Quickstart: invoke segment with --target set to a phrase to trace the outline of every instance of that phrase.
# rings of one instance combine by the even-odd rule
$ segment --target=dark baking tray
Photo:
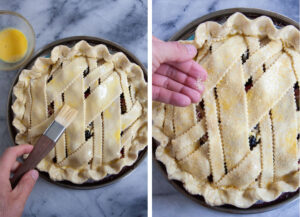
[[[141,67],[144,73],[144,77],[147,82],[147,70],[139,60],[130,52],[126,49],[119,45],[111,41],[95,37],[85,36],[75,36],[58,40],[51,43],[47,45],[42,48],[26,63],[20,68],[12,84],[9,92],[7,108],[7,114],[8,116],[7,121],[10,137],[15,145],[15,138],[17,131],[13,126],[12,123],[14,115],[11,106],[13,102],[14,98],[12,94],[13,87],[14,87],[18,80],[19,75],[23,69],[27,69],[31,67],[36,59],[41,56],[48,56],[53,48],[58,45],[65,45],[71,47],[78,42],[82,40],[87,41],[90,45],[105,44],[108,48],[111,53],[119,52],[119,51],[123,52],[127,56],[130,61],[135,63]],[[113,183],[120,180],[129,174],[142,162],[146,155],[147,151],[147,147],[139,152],[137,160],[130,166],[125,166],[118,174],[110,175],[106,176],[104,179],[97,181],[88,180],[88,181],[82,184],[75,184],[71,182],[67,181],[54,181],[49,177],[48,173],[39,171],[40,176],[47,181],[55,184],[61,186],[69,188],[78,189],[93,189],[102,187]]]
[[[270,202],[259,202],[246,209],[240,208],[230,205],[225,204],[221,206],[211,206],[207,204],[202,196],[198,195],[193,195],[188,192],[183,186],[182,182],[175,180],[169,180],[167,174],[166,170],[165,165],[156,159],[155,154],[156,149],[159,144],[159,142],[153,138],[152,140],[153,146],[153,158],[157,163],[159,167],[165,176],[172,185],[176,189],[184,195],[190,199],[201,205],[218,211],[231,213],[242,214],[247,214],[264,212],[272,210],[281,207],[285,204],[291,203],[299,198],[299,187],[297,191],[284,193],[279,197],[275,200]],[[299,29],[299,25],[296,21],[274,12],[259,9],[251,8],[232,8],[230,9],[220,10],[206,15],[199,18],[193,21],[180,30],[171,37],[168,41],[187,40],[192,38],[194,34],[195,30],[199,24],[208,21],[214,21],[219,23],[223,23],[227,20],[229,16],[236,12],[241,12],[249,18],[253,19],[263,15],[270,17],[274,23],[278,28],[288,25],[293,25]]]

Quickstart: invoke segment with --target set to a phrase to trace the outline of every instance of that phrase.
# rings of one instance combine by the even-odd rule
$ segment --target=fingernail
[[[187,49],[189,54],[191,54],[195,55],[197,51],[195,47],[192,45],[188,44],[184,44]]]
[[[36,170],[32,170],[30,174],[34,180],[37,180],[39,175],[37,171]]]

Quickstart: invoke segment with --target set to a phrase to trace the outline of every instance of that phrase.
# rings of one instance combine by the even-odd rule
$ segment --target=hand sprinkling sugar
[[[193,103],[199,102],[203,93],[204,89],[202,82],[206,80],[207,72],[197,63],[193,59],[197,53],[195,46],[182,44],[178,42],[165,42],[158,39],[153,36],[152,41],[152,48],[153,46],[152,55],[152,96],[154,100],[178,106],[187,106]]]

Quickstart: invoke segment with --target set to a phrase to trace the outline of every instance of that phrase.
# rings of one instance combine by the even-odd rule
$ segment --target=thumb
[[[153,40],[153,58],[158,58],[158,60],[161,64],[167,62],[182,62],[193,59],[197,53],[197,49],[192,45],[188,44],[184,44],[177,42],[166,42],[159,40],[155,39],[157,40]]]
[[[20,202],[25,204],[37,180],[39,175],[37,171],[35,170],[31,170],[24,174],[23,176],[13,191],[18,195],[18,200],[19,198]]]

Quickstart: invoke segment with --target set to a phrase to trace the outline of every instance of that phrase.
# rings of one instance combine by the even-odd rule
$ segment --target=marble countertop
[[[155,0],[153,1],[152,7],[153,13],[153,34],[160,39],[167,40],[174,34],[190,22],[197,18],[214,11],[228,8],[241,7],[252,7],[274,11],[289,17],[299,22],[299,0],[261,0],[257,1],[243,0],[212,0],[190,1]],[[244,216],[242,215],[222,213],[201,206],[192,201],[177,191],[171,184],[167,182],[166,178],[162,173],[155,162],[153,164],[153,217],[187,217],[198,217],[202,216],[209,217],[225,216],[227,217]],[[260,214],[246,215],[250,217],[253,216],[259,217],[260,216],[269,217],[274,216],[278,217],[282,216],[287,217],[299,217],[299,200],[276,210]]]
[[[55,40],[71,36],[82,35],[94,36],[104,38],[118,43],[136,55],[147,68],[147,0],[134,1],[136,0],[119,1],[101,0],[103,1],[92,0],[53,0],[49,1],[31,0],[15,0],[13,1],[0,1],[0,6],[1,10],[9,10],[18,12],[27,18],[32,25],[36,34],[36,50]],[[147,159],[145,159],[129,176],[114,184],[100,189],[92,190],[75,190],[63,188],[49,183],[41,179],[39,179],[26,204],[23,216],[26,217],[37,216],[50,217],[66,217],[107,216],[111,217],[120,216],[147,216]],[[0,76],[1,97],[0,98],[0,134],[2,138],[0,142],[0,156],[8,146],[13,145],[8,132],[6,120],[6,112],[8,93],[12,82],[16,74],[16,71],[5,72],[1,71]]]

